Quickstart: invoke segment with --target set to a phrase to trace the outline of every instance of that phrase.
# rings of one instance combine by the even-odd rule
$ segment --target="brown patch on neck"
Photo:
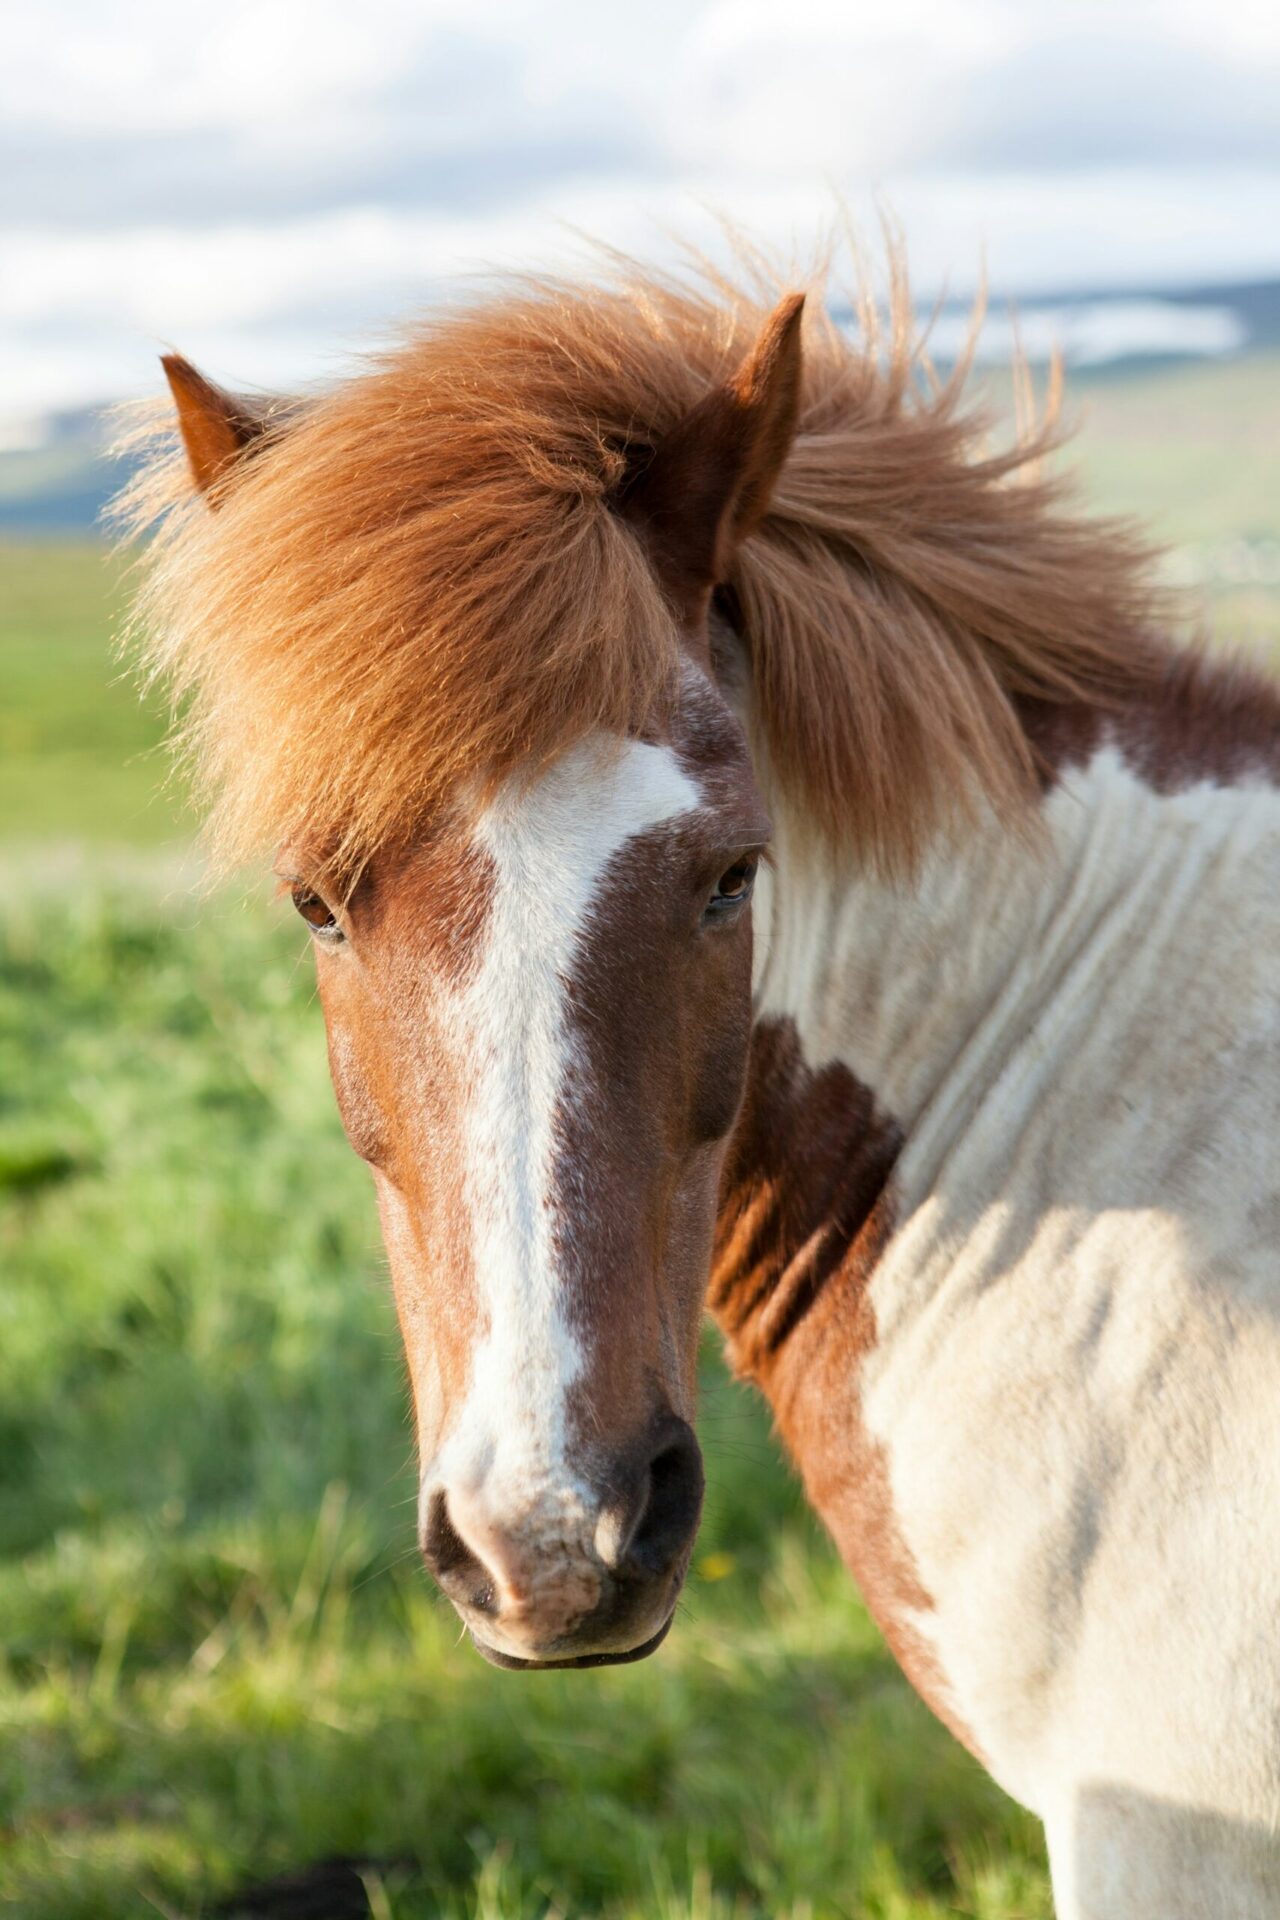
[[[746,1095],[723,1172],[710,1304],[729,1341],[735,1368],[767,1391],[782,1421],[787,1411],[779,1398],[795,1384],[788,1364],[788,1343],[815,1309],[828,1316],[831,1297],[856,1279],[859,1294],[882,1245],[888,1186],[902,1139],[896,1123],[876,1111],[874,1096],[843,1066],[835,1063],[813,1073],[804,1063],[793,1021],[775,1020],[758,1023],[752,1039]]]
[[[897,1123],[877,1107],[873,1093],[838,1062],[813,1071],[804,1062],[793,1021],[760,1022],[753,1035],[746,1096],[723,1171],[709,1304],[724,1333],[734,1369],[757,1384],[766,1395],[813,1504],[823,1517],[902,1670],[928,1705],[970,1751],[979,1752],[973,1737],[952,1710],[948,1682],[911,1616],[933,1609],[910,1549],[897,1528],[885,1451],[866,1431],[861,1409],[860,1364],[878,1338],[867,1285],[895,1224],[893,1172],[903,1139]]]
[[[1172,793],[1204,781],[1227,787],[1253,780],[1280,783],[1280,684],[1243,660],[1207,659],[1199,653],[1170,648],[1162,675],[1110,707],[1074,701],[1018,697],[1014,705],[1036,760],[1043,791],[1051,791],[1065,772],[1086,765],[1103,746],[1114,746],[1134,773],[1156,793]]]

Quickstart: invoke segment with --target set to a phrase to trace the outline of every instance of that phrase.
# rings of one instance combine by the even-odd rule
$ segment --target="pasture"
[[[402,1369],[366,1174],[341,1139],[303,933],[263,887],[198,899],[181,798],[159,796],[161,720],[120,683],[107,643],[121,578],[95,547],[31,546],[1,550],[0,877],[0,1911],[39,1920],[210,1913],[239,1886],[343,1855],[366,1904],[274,1910],[502,1920],[591,1914],[604,1920],[1045,1919],[1050,1908],[1039,1833],[932,1720],[903,1682],[774,1449],[762,1411],[706,1351],[703,1426],[709,1481],[707,1514],[677,1629],[654,1661],[600,1673],[509,1676],[482,1666],[415,1564],[411,1446]],[[1259,647],[1280,633],[1280,360],[1100,379],[1080,389],[1081,463],[1092,500],[1146,514],[1225,635]]]

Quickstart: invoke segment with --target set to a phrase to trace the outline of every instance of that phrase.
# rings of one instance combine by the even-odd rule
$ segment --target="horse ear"
[[[265,431],[270,411],[268,404],[253,402],[231,394],[211,383],[180,354],[162,355],[162,364],[176,407],[180,431],[197,489],[211,496],[209,504],[216,504],[215,483],[224,480],[241,457],[249,453]]]
[[[801,320],[805,295],[792,293],[773,310],[737,374],[709,394],[655,448],[644,448],[619,489],[618,510],[645,533],[660,579],[678,610],[691,617],[700,613],[710,591],[725,580],[737,546],[762,520],[794,435],[801,382]]]

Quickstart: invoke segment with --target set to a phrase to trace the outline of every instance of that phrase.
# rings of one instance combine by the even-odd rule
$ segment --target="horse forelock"
[[[272,413],[264,442],[210,512],[187,494],[181,463],[157,455],[125,503],[136,524],[160,518],[140,610],[150,664],[188,704],[184,735],[211,814],[213,847],[223,863],[303,833],[344,874],[438,816],[465,782],[540,771],[592,731],[637,732],[660,722],[678,686],[682,638],[636,531],[616,509],[629,458],[667,435],[738,364],[776,290],[763,277],[684,283],[625,267],[611,285],[519,282],[467,311],[446,313],[331,393]],[[779,781],[834,842],[888,867],[913,861],[939,825],[983,796],[1007,813],[1034,801],[1035,768],[1014,695],[1105,701],[1151,676],[1151,631],[1161,607],[1141,549],[1124,530],[1070,513],[1035,464],[1052,436],[1045,425],[999,455],[985,443],[986,420],[965,404],[963,374],[929,389],[903,282],[887,344],[864,302],[859,341],[821,312],[807,317],[798,431],[766,515],[733,556],[727,588],[749,642],[755,713]]]

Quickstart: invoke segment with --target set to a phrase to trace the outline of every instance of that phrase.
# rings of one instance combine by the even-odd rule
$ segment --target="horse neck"
[[[755,1025],[744,1108],[727,1157],[710,1300],[743,1370],[758,1378],[777,1405],[803,1373],[827,1312],[855,1328],[867,1311],[863,1295],[887,1238],[963,1158],[969,1184],[998,1192],[1017,1154],[1024,1184],[1030,1176],[1019,1130],[1074,1088],[1070,1128],[1112,1098],[1121,1057],[1134,1067],[1125,1029],[1140,1031],[1146,1064],[1194,1041],[1183,1031],[1218,924],[1236,908],[1232,887],[1266,889],[1249,851],[1274,819],[1275,793],[1255,708],[1274,729],[1275,697],[1230,674],[1174,679],[1173,694],[1144,695],[1111,720],[1063,706],[1054,714],[1062,760],[1029,831],[994,820],[933,847],[914,877],[893,882],[831,857],[802,813],[763,779],[776,827],[772,866],[762,874],[756,908]],[[1041,724],[1039,743],[1051,765],[1053,740]],[[1189,901],[1204,924],[1189,932]],[[878,1279],[878,1306],[892,1310]]]
[[[1143,940],[1142,901],[1150,923],[1165,916],[1157,894],[1161,875],[1177,896],[1219,856],[1219,839],[1242,814],[1269,814],[1280,779],[1280,698],[1274,684],[1235,662],[1213,665],[1170,651],[1159,679],[1137,679],[1124,702],[1109,710],[1081,700],[1020,701],[1020,718],[1047,782],[1037,812],[1004,824],[978,801],[975,827],[939,837],[911,877],[888,881],[821,845],[812,822],[762,772],[776,828],[773,865],[764,875],[756,923],[755,1004],[758,1023],[790,1021],[804,1062],[814,1070],[839,1060],[904,1132],[915,1130],[925,1109],[994,1074],[1002,1057],[1082,987],[1075,961],[1125,966]]]
[[[765,1388],[784,1422],[793,1356],[813,1353],[815,1332],[832,1312],[857,1325],[865,1286],[895,1222],[903,1154],[938,1160],[965,1130],[972,1111],[1018,1049],[1041,1044],[1046,1014],[1080,953],[1110,939],[1111,901],[1127,867],[1145,856],[1122,776],[1113,795],[1104,776],[1051,807],[1039,836],[994,820],[936,845],[913,876],[892,881],[833,857],[786,795],[769,794],[775,834],[771,863],[761,872],[755,907],[755,1021],[745,1103],[726,1160],[710,1305],[728,1335],[734,1364]],[[791,1337],[802,1320],[810,1323],[802,1340]]]
[[[1023,836],[988,819],[982,827],[933,850],[915,875],[895,881],[834,861],[784,803],[757,921],[755,1009],[759,1029],[781,1020],[792,1024],[803,1061],[812,1071],[838,1060],[905,1134],[956,1071],[960,1060],[1014,971],[1054,917],[1056,938],[1065,937],[1062,855],[1047,861]]]

